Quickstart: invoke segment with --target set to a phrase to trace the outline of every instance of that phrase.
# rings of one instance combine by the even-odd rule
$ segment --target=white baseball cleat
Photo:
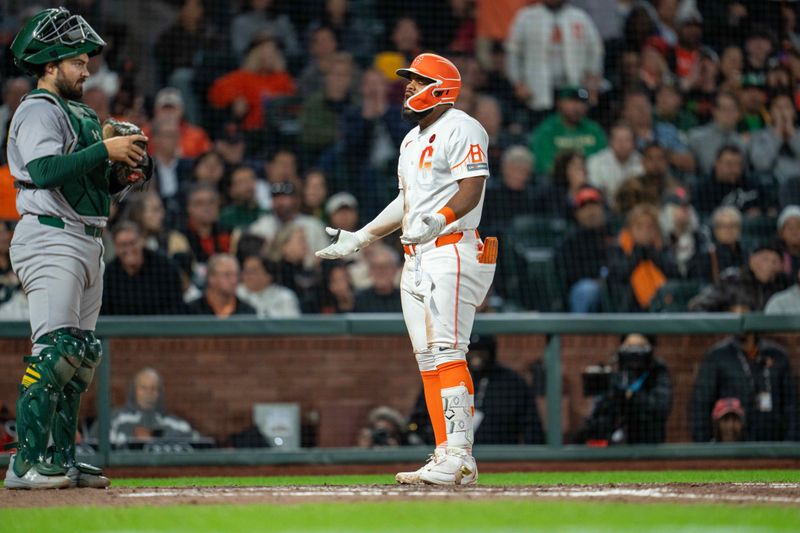
[[[444,457],[445,453],[444,448],[437,447],[429,457],[426,463],[422,467],[415,471],[409,472],[401,472],[395,475],[396,483],[403,484],[422,484],[421,476],[422,472],[434,465],[439,459]]]
[[[85,472],[74,466],[72,466],[67,470],[66,477],[70,480],[69,488],[94,488],[103,489],[109,487],[111,483],[109,479],[101,474],[97,474]]]
[[[475,460],[471,454],[465,450],[460,448],[447,448],[445,455],[434,462],[434,464],[421,472],[420,478],[423,483],[437,485],[456,485],[458,486],[474,484],[477,480],[478,474],[477,466]]]
[[[55,489],[68,488],[70,484],[70,479],[63,475],[44,475],[39,473],[35,466],[30,468],[23,476],[17,476],[13,469],[14,457],[12,454],[6,474],[4,482],[4,486],[8,489],[23,489],[27,490],[36,489]]]

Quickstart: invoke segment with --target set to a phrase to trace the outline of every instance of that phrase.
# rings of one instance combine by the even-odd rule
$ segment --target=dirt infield
[[[367,485],[326,486],[316,485],[268,487],[220,487],[140,488],[80,489],[49,491],[20,491],[0,490],[0,508],[23,508],[69,506],[100,506],[104,507],[170,505],[251,504],[282,504],[320,502],[402,501],[439,499],[446,500],[501,498],[505,499],[570,500],[584,500],[641,503],[654,502],[707,503],[792,506],[800,506],[800,483],[729,483],[707,484],[673,483],[665,484],[546,485],[449,487],[415,486]]]
[[[568,472],[601,471],[719,470],[800,469],[800,459],[755,459],[739,458],[731,459],[610,460],[606,461],[531,461],[509,462],[481,462],[481,473],[525,472]],[[163,466],[111,467],[104,469],[110,478],[143,478],[229,476],[233,477],[252,476],[301,476],[383,474],[417,469],[420,465],[415,463],[383,463],[377,464],[282,465],[174,466]]]

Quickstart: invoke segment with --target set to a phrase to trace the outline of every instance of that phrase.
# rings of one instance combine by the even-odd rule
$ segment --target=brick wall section
[[[220,440],[250,424],[253,404],[257,402],[298,402],[306,418],[313,412],[319,415],[318,441],[321,446],[352,446],[370,408],[388,404],[407,414],[421,388],[415,363],[406,336],[356,337],[310,337],[131,339],[112,340],[112,406],[124,405],[132,374],[143,367],[152,366],[162,373],[165,382],[167,410],[188,419],[201,433]],[[704,351],[723,336],[661,336],[655,354],[666,361],[673,375],[674,403],[668,427],[669,441],[687,442],[687,404],[696,371]],[[563,428],[567,435],[578,427],[590,409],[590,402],[582,397],[580,372],[587,365],[606,362],[618,344],[617,336],[574,336],[562,337],[563,371]],[[498,339],[499,360],[530,379],[530,365],[542,357],[545,344],[544,336],[503,336]],[[0,340],[0,401],[13,408],[24,365],[19,357],[29,349],[29,342],[21,340]],[[795,374],[800,368],[800,334],[770,336],[789,348]],[[91,388],[83,407],[83,415],[92,416],[95,411],[95,387]],[[543,420],[547,412],[541,398],[538,402]]]

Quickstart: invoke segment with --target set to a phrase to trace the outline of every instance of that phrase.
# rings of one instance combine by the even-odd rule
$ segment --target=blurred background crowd
[[[800,89],[800,2],[784,0],[269,0],[71,0],[62,4],[85,17],[109,45],[92,60],[83,98],[104,119],[112,116],[145,126],[156,174],[146,190],[129,195],[115,207],[105,237],[108,250],[103,314],[253,314],[286,318],[304,313],[399,312],[398,280],[403,252],[395,237],[369,247],[350,261],[320,264],[313,252],[327,244],[325,225],[351,230],[370,220],[395,194],[399,143],[411,126],[400,117],[404,81],[393,72],[427,49],[450,57],[461,71],[463,88],[456,106],[477,118],[489,133],[490,172],[480,233],[500,236],[499,269],[484,311],[534,310],[571,312],[725,310],[736,304],[777,313],[800,313],[800,133],[796,126]],[[9,44],[25,19],[50,4],[10,0],[0,4],[0,76],[3,81],[0,114],[0,319],[27,319],[26,301],[10,268],[7,250],[15,219],[12,182],[5,160],[5,140],[10,116],[33,82],[14,69]]]

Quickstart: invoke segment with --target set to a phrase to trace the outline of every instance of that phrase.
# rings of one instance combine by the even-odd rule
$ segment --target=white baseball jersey
[[[404,190],[405,212],[402,225],[402,234],[416,234],[424,229],[421,215],[435,213],[445,206],[458,190],[457,181],[468,177],[489,176],[488,160],[486,154],[488,147],[488,135],[478,121],[458,109],[450,109],[423,131],[418,125],[408,133],[401,144],[398,166],[399,188]],[[474,209],[445,228],[441,234],[477,229],[481,217],[484,193]]]
[[[432,242],[415,250],[414,256],[407,255],[401,280],[401,298],[404,317],[415,354],[430,353],[438,367],[443,348],[456,350],[462,359],[467,350],[476,308],[483,302],[494,276],[495,264],[481,264],[478,258],[482,245],[475,232],[480,222],[484,193],[474,209],[445,228],[441,234],[465,232],[458,242],[437,246]],[[399,187],[403,189],[405,204],[402,231],[406,234],[420,232],[423,228],[422,215],[437,212],[459,191],[457,181],[465,178],[489,175],[487,156],[488,135],[477,121],[460,110],[450,109],[427,129],[414,128],[405,138],[401,146],[398,168]]]

